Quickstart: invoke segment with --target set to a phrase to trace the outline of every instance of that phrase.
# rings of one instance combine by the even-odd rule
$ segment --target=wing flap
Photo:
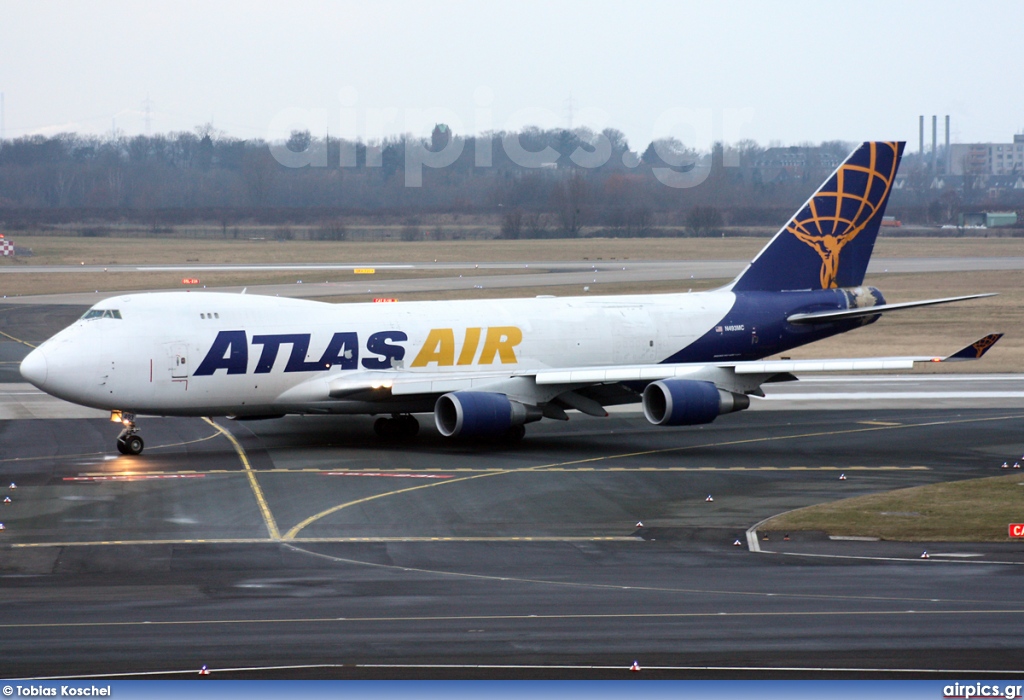
[[[532,373],[538,385],[567,384],[590,384],[613,383],[632,381],[650,381],[698,374],[710,367],[719,366],[712,364],[656,364],[654,365],[634,365],[552,370],[543,370]]]
[[[383,399],[392,396],[402,396],[440,394],[467,389],[508,379],[517,375],[530,374],[522,371],[486,372],[410,372],[398,370],[360,372],[357,374],[340,376],[328,382],[330,399],[355,399],[364,400]]]

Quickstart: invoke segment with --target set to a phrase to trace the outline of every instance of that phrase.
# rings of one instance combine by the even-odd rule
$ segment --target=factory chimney
[[[931,165],[933,174],[936,172],[937,160],[937,115],[933,115],[932,120],[932,161]]]
[[[944,158],[945,164],[945,174],[949,175],[951,171],[950,133],[950,115],[945,115],[945,154]]]

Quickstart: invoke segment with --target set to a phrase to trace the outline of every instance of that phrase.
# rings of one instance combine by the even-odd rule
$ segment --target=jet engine
[[[650,383],[644,390],[642,403],[645,416],[651,424],[667,426],[694,425],[710,423],[719,415],[746,409],[751,404],[748,396],[718,389],[713,382],[676,379],[667,379]]]
[[[505,435],[511,428],[542,419],[542,412],[539,407],[526,405],[510,399],[506,395],[492,392],[457,391],[443,395],[437,400],[434,411],[435,423],[439,432],[446,437],[495,437]]]

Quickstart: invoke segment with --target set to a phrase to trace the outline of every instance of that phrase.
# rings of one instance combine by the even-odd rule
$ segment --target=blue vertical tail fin
[[[904,142],[865,142],[848,157],[735,280],[730,287],[734,291],[774,291],[811,290],[858,286],[862,284],[903,151]]]

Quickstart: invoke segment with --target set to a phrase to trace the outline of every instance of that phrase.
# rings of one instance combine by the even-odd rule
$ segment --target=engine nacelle
[[[642,401],[645,416],[651,424],[669,426],[709,424],[719,415],[749,408],[750,400],[748,396],[719,389],[712,382],[676,379],[667,379],[653,382],[645,388]]]
[[[501,436],[512,427],[541,419],[542,415],[541,409],[535,406],[530,406],[511,400],[504,394],[489,392],[459,391],[446,394],[440,397],[435,404],[434,416],[437,429],[444,437],[492,437]]]

